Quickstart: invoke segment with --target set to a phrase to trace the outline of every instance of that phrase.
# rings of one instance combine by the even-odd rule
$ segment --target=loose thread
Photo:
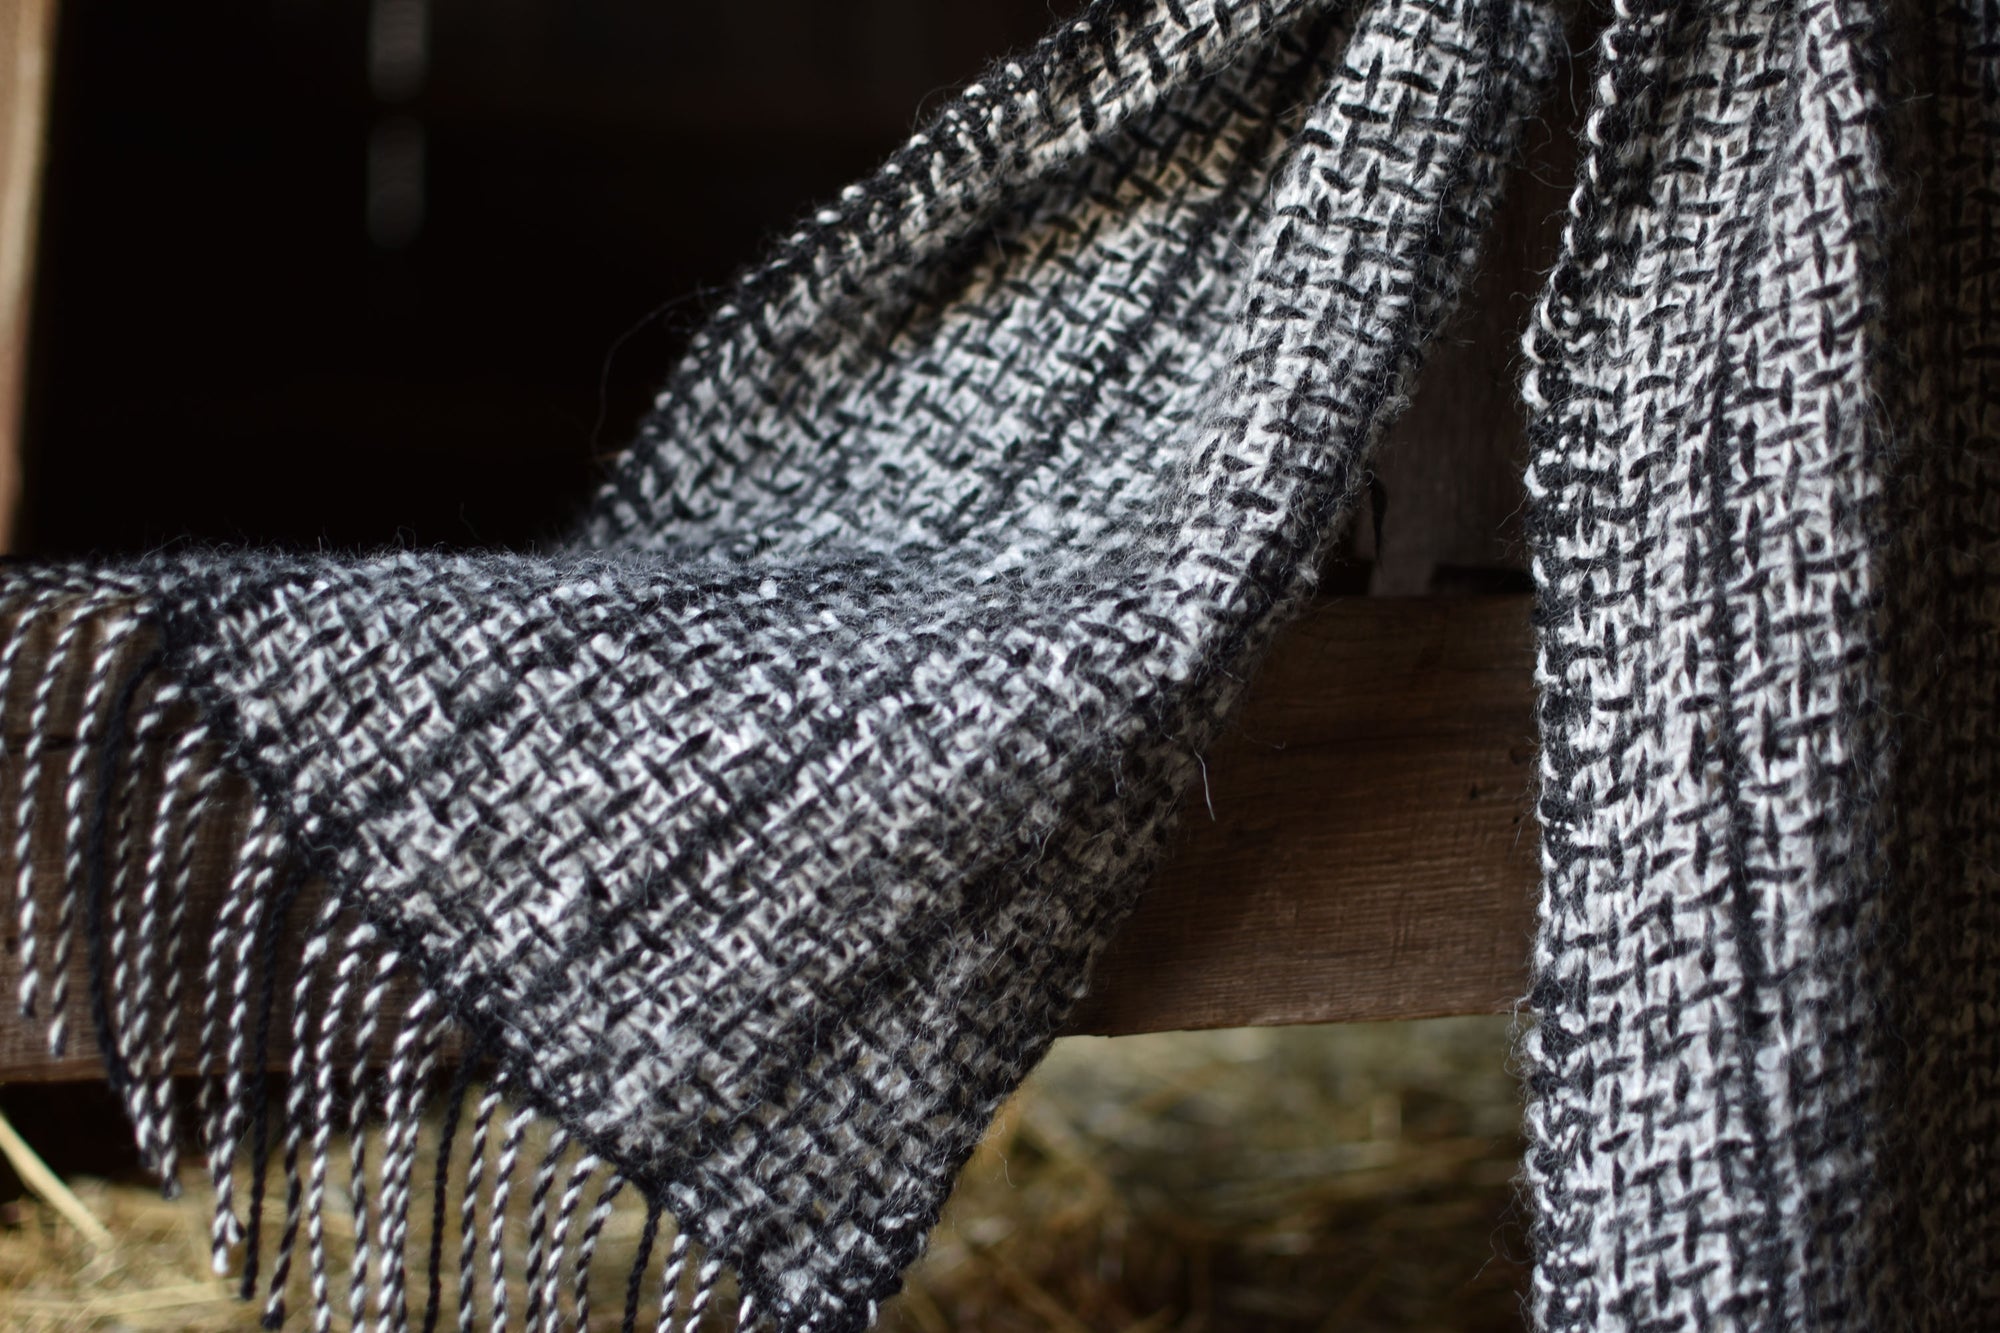
[[[92,759],[105,760],[107,749],[101,731],[109,724],[98,721],[124,644],[138,625],[137,619],[123,616],[105,625],[90,662],[64,787],[65,823],[64,868],[50,966],[50,1012],[48,1020],[48,1048],[52,1057],[61,1058],[67,1051],[69,975],[77,920],[86,888],[85,857],[96,840],[88,838],[85,827],[91,787],[89,776]]]
[[[679,1325],[682,1278],[686,1267],[690,1244],[687,1232],[684,1226],[678,1227],[662,1271],[660,1297],[660,1313],[657,1327],[659,1333],[672,1333]]]
[[[542,1333],[559,1333],[561,1322],[559,1304],[561,1262],[567,1246],[568,1235],[589,1180],[600,1166],[600,1159],[586,1151],[573,1166],[557,1208],[550,1243],[550,1252],[544,1280],[544,1321]],[[581,1330],[585,1327],[584,1313],[578,1308],[575,1325]]]
[[[543,1296],[543,1274],[549,1219],[548,1201],[559,1172],[559,1160],[568,1147],[568,1135],[558,1127],[552,1134],[531,1188],[527,1244],[524,1260],[524,1328],[532,1333],[541,1319]]]
[[[126,753],[127,722],[144,682],[156,665],[150,660],[124,679],[110,704],[96,751],[98,773],[85,836],[89,851],[85,892],[87,901],[84,914],[89,1007],[93,1030],[105,1067],[108,1085],[114,1096],[123,1101],[132,1085],[130,1068],[113,1027],[111,998],[107,994],[110,943],[103,925],[109,912],[108,900],[115,890],[106,837],[110,811],[117,788],[117,772]]]
[[[322,900],[315,921],[307,933],[292,994],[291,1052],[288,1071],[283,1168],[286,1184],[285,1219],[273,1260],[267,1299],[262,1321],[267,1331],[282,1328],[286,1309],[286,1287],[303,1213],[304,1188],[299,1161],[307,1134],[312,1126],[312,1091],[317,1081],[311,1001],[321,962],[329,951],[340,908],[338,898],[329,891]]]
[[[154,1046],[156,965],[172,823],[178,812],[178,785],[185,774],[175,765],[181,750],[176,744],[162,775],[142,862],[138,869],[139,889],[134,931],[136,938],[129,1016],[122,1039],[134,1068],[134,1090],[128,1106],[138,1139],[143,1163],[160,1173],[171,1152],[166,1141],[172,1129],[162,1118],[157,1072],[162,1066],[161,1052]],[[156,691],[135,731],[134,748],[141,755],[149,753],[171,710],[185,698],[184,691],[171,681]],[[126,991],[121,976],[114,984],[122,998]],[[170,1078],[172,1052],[165,1053],[165,1065]]]
[[[218,923],[219,956],[210,959],[210,1001],[219,1009],[218,996],[225,980],[220,971],[226,956],[234,973],[228,978],[229,1010],[226,1022],[227,1038],[220,1106],[211,1108],[210,1172],[216,1199],[211,1261],[218,1276],[228,1272],[227,1249],[243,1237],[242,1224],[234,1212],[234,1160],[243,1127],[252,953],[260,934],[270,879],[276,874],[278,840],[275,819],[261,802],[253,805],[250,825],[229,893],[229,901],[236,904],[236,916],[227,929]]]
[[[651,1257],[661,1220],[661,1209],[649,1201],[648,1209],[637,1248],[628,1277],[621,1333],[635,1333],[637,1324],[643,1279]]]
[[[427,1258],[427,1295],[421,1333],[435,1333],[443,1302],[443,1263],[451,1158],[478,1054],[477,1049],[466,1049],[453,1078],[440,1128],[431,1198],[432,1212]]]
[[[490,1270],[491,1325],[495,1329],[504,1329],[507,1323],[509,1296],[505,1275],[504,1228],[513,1175],[517,1167],[526,1130],[534,1118],[533,1110],[521,1109],[507,1122],[495,1167],[488,1240],[488,1255]]]
[[[691,1333],[699,1328],[703,1314],[712,1297],[723,1266],[719,1259],[709,1257],[704,1259],[697,1273],[694,1295],[689,1304],[685,1327]]]
[[[34,939],[34,896],[32,890],[32,821],[21,816],[22,809],[32,803],[34,759],[39,745],[30,707],[31,719],[16,775],[17,788],[9,807],[17,816],[14,845],[17,873],[15,879],[17,936],[16,949],[19,980],[16,1001],[24,1018],[33,1014],[37,972]],[[13,684],[19,661],[39,619],[58,596],[51,588],[24,600],[0,649],[0,714],[11,716]]]
[[[331,1141],[334,1128],[334,1049],[349,995],[376,930],[364,921],[349,932],[343,941],[340,962],[336,965],[334,984],[321,1017],[314,1059],[316,1079],[313,1115],[313,1143],[307,1202],[308,1263],[316,1333],[329,1333],[333,1320],[325,1236],[325,1200],[332,1152]]]
[[[21,787],[16,808],[16,856],[18,925],[22,965],[18,1002],[22,1018],[36,1018],[40,977],[36,938],[33,847],[39,797],[45,780],[50,748],[50,723],[56,686],[63,675],[74,642],[94,608],[87,600],[73,607],[67,620],[59,620],[50,654],[43,660],[30,705],[26,748],[23,759]]]
[[[137,818],[136,808],[145,774],[147,757],[162,711],[158,703],[162,688],[154,671],[139,672],[140,681],[154,686],[127,739],[115,746],[129,762],[110,766],[115,796],[108,789],[100,798],[106,806],[117,806],[116,832],[110,841],[107,900],[101,912],[94,912],[86,927],[108,933],[104,950],[109,962],[109,1034],[120,1061],[129,1072],[142,1059],[134,1044],[135,981],[135,884],[142,895],[143,884],[137,884],[139,868],[133,865]],[[151,1161],[150,1103],[138,1081],[129,1079],[121,1092],[142,1163]],[[106,750],[114,748],[107,738]]]
[[[391,1053],[390,1082],[395,1109],[388,1116],[382,1172],[381,1222],[382,1274],[377,1303],[377,1333],[407,1333],[409,1315],[406,1263],[413,1174],[423,1107],[423,1091],[433,1073],[444,1030],[444,1017],[436,1012],[436,993],[424,988],[413,998]]]
[[[382,999],[399,956],[395,949],[385,949],[376,961],[372,982],[363,996],[354,1038],[348,1123],[349,1155],[349,1190],[354,1222],[354,1243],[349,1272],[348,1303],[350,1321],[357,1329],[364,1323],[367,1294],[373,1267],[370,1239],[370,1197],[367,1178],[367,1123],[370,1084],[368,1066],[378,1029]]]
[[[270,1034],[277,992],[278,950],[294,901],[304,885],[304,876],[294,868],[281,874],[278,890],[261,926],[260,962],[262,981],[254,1043],[256,1076],[251,1080],[249,1115],[253,1129],[249,1201],[240,1291],[241,1299],[247,1302],[255,1298],[261,1249],[263,1213],[270,1156],[269,1077]]]
[[[198,1035],[198,1069],[201,1079],[197,1110],[202,1123],[203,1149],[207,1153],[212,1185],[219,1180],[220,1168],[216,1155],[223,1136],[223,1057],[221,1049],[227,960],[233,952],[235,933],[246,908],[251,875],[248,864],[240,859],[217,913],[209,944],[204,972],[201,1023]],[[222,1251],[231,1238],[217,1235],[212,1262],[221,1271]],[[252,828],[257,816],[253,809]]]
[[[491,1123],[500,1103],[500,1080],[496,1078],[487,1088],[475,1112],[467,1171],[463,1189],[460,1217],[460,1258],[458,1324],[461,1333],[472,1333],[475,1316],[476,1259],[479,1235],[476,1225],[476,1208],[484,1170],[484,1162]]]
[[[197,839],[224,772],[209,746],[208,729],[197,721],[184,735],[166,771],[177,795],[205,752],[210,762],[197,775],[191,791],[181,798],[179,823],[173,834],[176,840],[167,906],[167,921],[163,931],[165,948],[161,1032],[153,1070],[155,1113],[160,1126],[162,1157],[159,1168],[165,1192],[171,1197],[179,1193],[178,1172],[179,1146],[171,1067],[178,1048],[182,1001],[182,961]]]
[[[575,1324],[578,1329],[587,1329],[589,1324],[590,1295],[589,1286],[590,1272],[601,1234],[613,1214],[615,1202],[625,1187],[625,1178],[614,1173],[609,1177],[596,1202],[579,1239],[573,1274]]]

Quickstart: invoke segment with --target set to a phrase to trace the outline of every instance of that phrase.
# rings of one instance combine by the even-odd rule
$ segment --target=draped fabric
[[[639,1193],[668,1278],[693,1273],[692,1320],[731,1273],[743,1327],[855,1330],[891,1295],[993,1111],[1044,1050],[1160,854],[1176,805],[1275,629],[1308,598],[1377,442],[1458,290],[1563,39],[1557,16],[1514,0],[1105,0],[962,92],[879,171],[815,212],[720,303],[572,538],[545,552],[339,556],[213,551],[0,573],[0,683],[24,776],[0,801],[15,852],[24,1006],[61,1042],[86,1011],[148,1159],[171,1179],[187,1131],[167,1089],[181,992],[199,989],[206,1096],[194,1131],[217,1191],[215,1251],[279,1324],[298,1263],[318,1327],[343,1303],[389,1327],[583,1323],[582,1277],[613,1196]],[[1540,653],[1545,893],[1526,1058],[1537,1324],[1550,1328],[1972,1327],[2000,1316],[1994,1194],[2000,1069],[1999,492],[1994,473],[1996,15],[1983,5],[1713,1],[1620,8],[1606,18],[1563,249],[1523,342]],[[340,1135],[362,1249],[343,1285],[328,1275],[323,1216]],[[500,1222],[531,1121],[544,1120],[527,1253],[510,1258]],[[431,1197],[410,1185],[427,1095],[446,1126]],[[195,864],[220,856],[229,889],[211,920],[188,908]],[[36,919],[33,865],[60,867],[62,908]],[[432,1213],[427,1272],[409,1271],[410,1215]],[[281,1036],[290,1056],[281,1096],[252,1075]],[[80,933],[93,983],[77,997],[64,981]],[[284,1217],[274,1252],[259,1250],[264,1208]],[[69,709],[77,744],[47,739]]]
[[[1541,694],[1545,887],[1528,1053],[1537,1325],[1548,1328],[1976,1328],[2000,1320],[2000,784],[2000,424],[1994,386],[2000,13],[1988,4],[1753,3],[1620,7],[1604,31],[1584,159],[1559,262],[1525,338]]]
[[[204,963],[220,1089],[204,1137],[219,1191],[218,1259],[255,1264],[256,1159],[275,1153],[310,1247],[323,1202],[329,1127],[351,1131],[371,1105],[393,1122],[380,1185],[364,1195],[383,1266],[359,1265],[353,1297],[403,1318],[409,1124],[446,1023],[493,1070],[507,1111],[477,1101],[468,1133],[524,1148],[519,1114],[539,1116],[677,1225],[671,1260],[734,1272],[749,1314],[787,1329],[858,1328],[896,1285],[988,1119],[1049,1042],[1159,851],[1170,811],[1274,627],[1310,593],[1329,541],[1463,276],[1557,35],[1545,15],[1511,0],[1103,3],[968,88],[876,174],[817,211],[718,307],[570,543],[541,554],[175,555],[119,567],[18,568],[5,576],[20,673],[85,676],[85,744],[61,796],[81,917],[113,921],[99,1024],[144,1144],[162,1162],[173,1141],[156,1084],[165,1032],[129,994],[168,960],[114,923],[173,917],[177,855],[120,857],[117,808],[154,799],[167,842],[200,820],[205,755],[256,793]],[[461,1284],[554,1316],[541,1250],[510,1279],[501,1246]],[[243,1069],[290,1024],[293,1096],[270,1108]],[[509,1188],[499,1167],[462,1182],[477,1232]],[[402,1024],[380,1090],[344,1055]],[[418,988],[408,1017],[376,1009],[394,976]],[[147,743],[173,771],[149,788]]]

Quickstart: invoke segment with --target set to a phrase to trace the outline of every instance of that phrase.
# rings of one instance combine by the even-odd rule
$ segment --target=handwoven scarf
[[[1525,338],[1535,451],[1528,476],[1539,604],[1545,889],[1528,1055],[1537,1325],[1551,1329],[2000,1328],[2000,10],[1986,0],[1920,0],[1888,12],[1871,3],[1731,2],[1620,6],[1608,25],[1561,257]]]
[[[215,1246],[277,1325],[300,1242],[317,1326],[333,1319],[324,1221],[338,1135],[358,1244],[343,1298],[381,1326],[584,1323],[583,1278],[613,1197],[634,1190],[649,1210],[632,1290],[668,1217],[666,1319],[699,1319],[726,1271],[745,1327],[857,1329],[893,1291],[992,1112],[1046,1047],[1159,854],[1177,801],[1275,629],[1299,606],[1459,284],[1561,38],[1551,16],[1513,0],[1137,0],[1102,3],[964,91],[877,172],[813,215],[719,305],[571,541],[546,553],[337,557],[223,551],[5,571],[0,683],[24,776],[5,799],[19,872],[23,1004],[64,1041],[73,936],[85,936],[90,1020],[148,1158],[171,1179],[181,1136],[169,1083],[182,993],[199,978],[203,1146],[217,1190]],[[1563,252],[1528,336],[1548,881],[1529,1041],[1537,1317],[1547,1327],[1964,1327],[1994,1310],[1994,1113],[2000,1065],[1999,727],[2000,519],[1983,367],[1992,359],[1995,43],[1988,10],[1941,4],[1899,27],[1865,7],[1792,2],[1619,9],[1607,30]],[[448,1062],[427,1273],[405,1272],[420,1110]],[[502,1237],[509,1194],[534,1119],[548,1120],[518,1274]],[[285,1182],[279,1243],[259,1253],[267,1165]],[[213,921],[187,908],[198,869],[229,879]],[[56,920],[34,919],[34,866],[64,882]],[[281,1035],[290,1063],[275,1102],[260,1074]]]

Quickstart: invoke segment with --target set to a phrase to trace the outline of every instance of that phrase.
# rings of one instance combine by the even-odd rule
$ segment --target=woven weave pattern
[[[433,1239],[425,1328],[456,1257],[459,1327],[579,1323],[594,1240],[620,1190],[649,1202],[641,1271],[670,1214],[661,1327],[691,1325],[734,1272],[744,1326],[850,1330],[873,1319],[994,1109],[1044,1049],[1162,848],[1174,807],[1275,628],[1299,604],[1462,278],[1559,34],[1547,14],[1502,0],[1106,2],[966,90],[882,169],[812,216],[717,309],[570,543],[544,554],[164,557],[122,567],[15,568],[0,576],[0,701],[26,745],[0,806],[15,855],[23,1004],[59,1048],[83,1007],[66,982],[79,936],[89,955],[89,1015],[148,1158],[171,1176],[179,1137],[167,1078],[179,991],[198,985],[215,1252],[257,1287],[264,1164],[281,1161],[285,1227],[265,1280],[274,1325],[298,1247],[318,1328],[334,1318],[323,1225],[338,1135],[360,1244],[345,1303],[389,1330],[412,1326],[406,1247],[418,1110],[453,1037],[461,1043],[440,1161],[465,1134],[455,1257]],[[1545,890],[1526,1056],[1539,1328],[1608,1330],[1970,1328],[2000,1325],[2000,349],[2000,10],[1969,0],[1619,0],[1604,30],[1562,249],[1524,338],[1541,702]],[[555,1124],[532,1174],[529,1244],[510,1258],[504,1208],[536,1117]],[[226,844],[230,883],[212,922],[184,919],[198,838]],[[284,1024],[293,1054],[281,1107],[255,1070]],[[35,912],[35,853],[64,886],[52,920]]]
[[[1543,1328],[1970,1328],[1995,1319],[1993,1110],[2000,1043],[2000,935],[1994,932],[1994,711],[1996,456],[1990,388],[1993,113],[1971,90],[1991,83],[1991,34],[1955,33],[1892,71],[1893,44],[1933,26],[1925,13],[1890,31],[1867,4],[1751,2],[1700,7],[1629,5],[1610,24],[1565,251],[1528,337],[1528,399],[1540,412],[1533,466],[1542,702],[1546,885],[1529,1056],[1538,1264],[1533,1308]],[[1935,121],[1929,144],[1892,121],[1888,108],[1920,90]]]
[[[111,615],[63,651],[96,654],[103,716],[151,695],[118,684],[118,625],[159,636],[166,670],[269,811],[242,836],[240,887],[225,913],[218,987],[275,932],[298,863],[338,891],[305,948],[350,989],[371,972],[331,913],[358,911],[364,939],[422,987],[379,1104],[407,1120],[440,1013],[500,1068],[506,1091],[643,1192],[704,1249],[704,1282],[733,1269],[749,1309],[787,1329],[857,1328],[894,1288],[991,1113],[1045,1048],[1161,846],[1172,807],[1274,626],[1310,592],[1329,540],[1463,275],[1555,34],[1544,16],[1494,0],[1381,0],[1361,6],[1169,2],[1103,5],[966,92],[878,174],[818,214],[715,313],[570,548],[546,555],[210,556],[11,575],[14,605],[65,624]],[[285,1114],[307,1145],[332,1111],[300,1093]],[[398,1158],[376,1200],[384,1220],[409,1207]],[[486,1102],[472,1132],[522,1141]]]

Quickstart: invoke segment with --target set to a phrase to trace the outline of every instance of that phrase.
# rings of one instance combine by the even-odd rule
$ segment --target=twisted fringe
[[[198,1151],[212,1189],[211,1260],[218,1274],[236,1271],[244,1300],[262,1300],[262,1326],[281,1330],[299,1303],[314,1333],[333,1333],[338,1299],[348,1328],[411,1333],[411,1247],[424,1261],[422,1333],[434,1333],[452,1308],[457,1328],[553,1333],[590,1326],[592,1265],[622,1203],[642,1234],[627,1280],[623,1327],[632,1330],[651,1301],[658,1333],[767,1326],[748,1301],[719,1301],[726,1268],[673,1227],[656,1280],[651,1267],[666,1215],[561,1126],[535,1136],[537,1112],[510,1102],[505,1078],[462,1051],[444,1005],[380,931],[309,879],[287,845],[282,823],[240,776],[185,685],[162,670],[155,631],[131,595],[51,580],[0,595],[0,848],[14,858],[0,885],[13,891],[15,1006],[22,1020],[39,1023],[55,1059],[78,1047],[75,947],[86,945],[88,1026],[145,1163],[171,1197],[179,1189],[185,1123],[174,1076],[193,1067]],[[330,1217],[353,1221],[343,1300],[337,1297]],[[193,1056],[182,1049],[189,968],[200,971]],[[453,1066],[434,1138],[424,1136],[426,1106],[446,1064]],[[273,1167],[283,1203],[267,1236],[263,1208]],[[457,1228],[457,1283],[444,1275],[452,1221]],[[524,1158],[534,1163],[520,1217],[515,1184]],[[274,1033],[286,1041],[279,1074],[272,1075]],[[417,1162],[428,1152],[431,1178],[419,1188]],[[427,1225],[417,1237],[411,1216],[421,1203]],[[222,883],[219,901],[198,890]],[[334,1165],[344,1135],[344,1173]]]

